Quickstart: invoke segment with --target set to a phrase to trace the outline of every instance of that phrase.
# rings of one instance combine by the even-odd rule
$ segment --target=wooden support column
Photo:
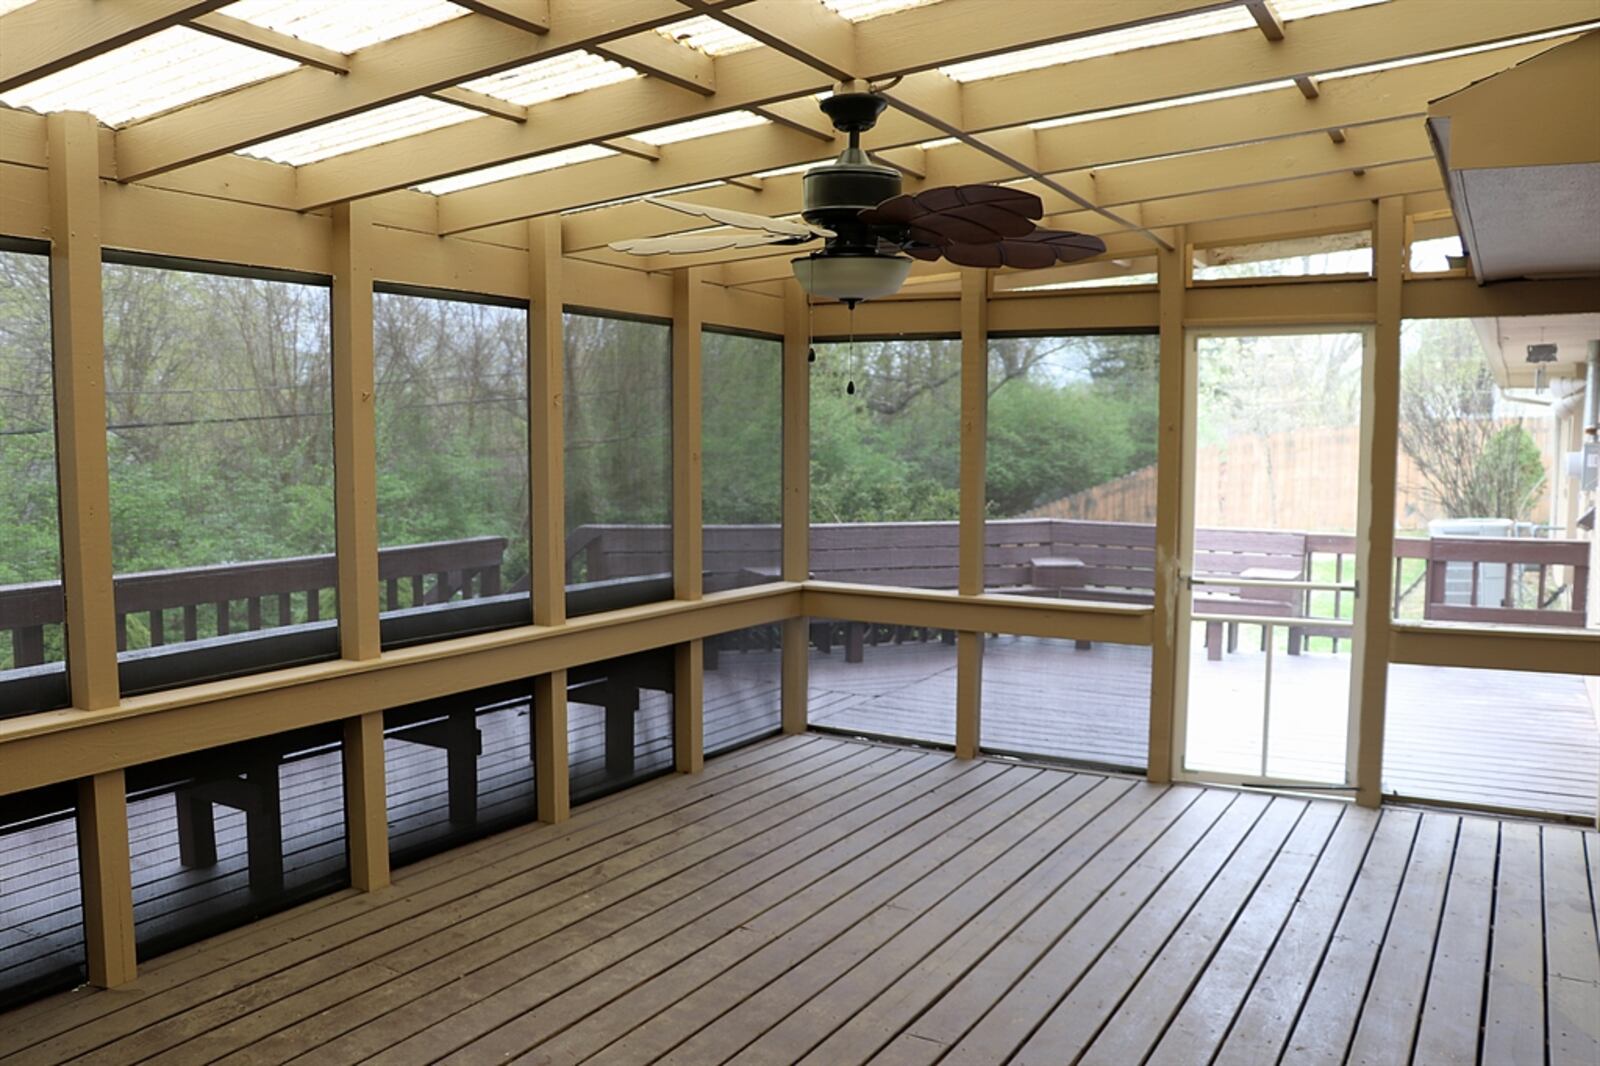
[[[342,657],[357,660],[374,659],[380,654],[375,435],[375,383],[372,310],[371,201],[358,201],[333,206],[332,285],[333,405],[338,614]]]
[[[703,679],[703,642],[698,639],[675,645],[674,736],[675,766],[679,773],[699,773],[704,767]],[[691,693],[693,698],[692,707],[684,697],[683,693]]]
[[[390,860],[388,838],[383,727],[383,716],[381,710],[345,720],[343,735],[344,782],[349,866],[352,886],[362,891],[375,891],[390,885]]]
[[[87,966],[90,984],[110,989],[130,982],[136,977],[136,956],[125,782],[122,770],[114,770],[79,780],[77,828]]]
[[[1174,766],[1174,719],[1186,676],[1186,665],[1180,658],[1185,643],[1180,635],[1183,544],[1183,455],[1186,364],[1184,322],[1188,253],[1185,235],[1181,228],[1174,230],[1174,249],[1157,251],[1159,294],[1159,420],[1153,626],[1147,776],[1154,783],[1170,781]]]
[[[1357,803],[1375,808],[1381,801],[1383,746],[1392,619],[1389,592],[1392,582],[1398,439],[1404,239],[1404,198],[1390,197],[1379,200],[1374,231],[1375,323],[1372,346],[1363,362],[1356,574],[1359,585],[1357,608],[1360,613],[1352,653],[1350,745],[1354,751]]]
[[[51,253],[51,306],[62,573],[65,602],[66,665],[73,707],[94,711],[119,703],[113,573],[109,509],[97,123],[90,114],[59,113],[48,116]]]
[[[810,339],[808,298],[793,279],[784,283],[784,335],[782,359],[782,539],[781,576],[785,581],[804,582],[809,576],[809,482],[810,466],[809,407]],[[809,628],[807,618],[786,619],[782,628],[781,702],[784,733],[803,733],[807,727]]]
[[[528,225],[529,273],[528,350],[529,354],[530,582],[533,622],[541,626],[557,626],[565,623],[564,413],[564,345],[560,216],[551,215],[531,220]],[[532,735],[539,820],[552,823],[566,820],[570,810],[567,726],[566,671],[535,677],[532,688]]]
[[[974,596],[983,593],[986,534],[986,441],[988,362],[988,271],[968,268],[962,270],[960,295],[961,361],[961,419],[960,424],[958,590],[961,595]],[[981,741],[981,673],[984,633],[962,631],[957,634],[956,756],[970,759],[979,753]]]
[[[684,268],[673,273],[672,311],[673,564],[675,599],[700,600],[703,594],[702,454],[702,337],[703,271],[698,268]],[[675,650],[674,725],[675,762],[678,772],[695,773],[703,769],[703,643],[698,639],[679,644]]]
[[[570,798],[568,766],[567,703],[567,673],[564,669],[535,677],[533,684],[533,726],[536,761],[535,778],[537,811],[540,822],[557,823],[567,820],[570,813]]]

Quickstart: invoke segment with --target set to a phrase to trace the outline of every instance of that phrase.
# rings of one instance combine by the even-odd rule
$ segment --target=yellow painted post
[[[560,823],[570,816],[570,790],[568,768],[567,699],[567,672],[563,669],[535,677],[533,685],[533,723],[536,764],[535,780],[537,812],[540,822]]]
[[[136,978],[136,957],[125,783],[122,770],[113,770],[79,780],[77,830],[86,952],[90,984],[112,989]]]
[[[980,269],[963,269],[961,276],[960,303],[961,346],[961,394],[959,502],[958,592],[965,597],[983,593],[986,534],[985,514],[988,353],[988,272]],[[956,756],[963,758],[976,757],[981,747],[981,673],[984,633],[964,631],[957,633]]]
[[[1358,804],[1374,808],[1381,803],[1383,747],[1392,620],[1389,591],[1392,586],[1398,441],[1404,231],[1404,198],[1390,197],[1379,200],[1374,234],[1375,322],[1372,348],[1363,364],[1363,384],[1360,493],[1358,498],[1356,574],[1359,587],[1357,606],[1360,616],[1352,651],[1352,722],[1350,742],[1355,751],[1355,781]]]
[[[46,118],[49,142],[49,215],[51,230],[51,306],[62,573],[65,602],[66,667],[73,706],[84,711],[106,708],[119,703],[106,429],[105,372],[97,124],[90,114],[56,113]]]
[[[702,270],[690,268],[674,272],[672,294],[673,562],[675,597],[681,600],[700,600],[703,594],[702,455],[702,317],[703,297]],[[695,773],[703,768],[703,644],[698,638],[678,645],[675,652],[674,723],[675,764],[678,772]]]
[[[375,434],[375,383],[372,310],[371,206],[368,200],[334,206],[332,249],[333,288],[332,292],[333,404],[338,611],[342,657],[362,661],[380,654]]]
[[[1157,254],[1159,294],[1159,423],[1153,625],[1147,775],[1152,782],[1169,782],[1174,768],[1174,720],[1187,666],[1178,659],[1183,644],[1179,635],[1183,548],[1183,421],[1186,367],[1184,325],[1188,250],[1183,229],[1173,230],[1172,249],[1160,249]]]
[[[559,626],[565,622],[564,417],[563,266],[559,215],[531,219],[528,225],[529,263],[529,314],[530,579],[533,622],[541,626]],[[539,819],[545,822],[563,822],[570,814],[567,724],[566,671],[560,670],[534,678],[532,689],[532,740]]]
[[[349,867],[352,886],[362,891],[375,891],[390,885],[390,859],[388,839],[383,728],[383,713],[379,710],[344,720],[343,761]]]
[[[783,311],[784,335],[782,359],[782,483],[783,487],[781,576],[785,581],[803,582],[809,577],[809,477],[810,469],[809,406],[809,309],[806,295],[792,279],[784,284]],[[784,733],[804,733],[807,727],[809,630],[806,618],[787,619],[782,627],[781,711]]]

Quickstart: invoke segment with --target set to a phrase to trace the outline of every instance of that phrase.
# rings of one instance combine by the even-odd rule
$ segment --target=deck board
[[[1592,831],[1467,815],[1359,810],[1339,803],[1143,781],[814,735],[776,737],[710,760],[703,775],[662,777],[581,808],[562,826],[525,825],[399,869],[393,886],[372,895],[344,891],[153,960],[126,991],[75,990],[0,1017],[0,1063],[558,1062],[783,1063],[1015,1062],[1160,1063],[1300,1061],[1383,1048],[1399,1063],[1414,1032],[1417,1063],[1592,1060],[1598,992]],[[1482,1047],[1474,1015],[1458,1016],[1488,991]]]

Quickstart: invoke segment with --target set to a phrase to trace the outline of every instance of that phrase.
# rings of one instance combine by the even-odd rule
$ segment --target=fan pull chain
[[[857,392],[854,376],[858,366],[856,354],[854,317],[855,313],[855,305],[852,301],[849,305],[849,343],[851,378],[848,380],[846,394],[853,397]]]
[[[817,356],[814,345],[814,305],[808,295],[806,301],[808,313],[808,363],[815,364]]]

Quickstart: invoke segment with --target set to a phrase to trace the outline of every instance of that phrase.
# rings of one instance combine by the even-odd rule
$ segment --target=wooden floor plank
[[[1300,889],[1340,821],[1341,809],[1335,804],[1310,803],[1260,879],[1247,887],[1241,878],[1231,878],[1184,923],[1083,1056],[1083,1063],[1110,1066],[1146,1061],[1166,1034],[1176,1035],[1167,1050],[1179,1049],[1190,1060],[1208,1061],[1221,1037],[1222,1024],[1232,1016]],[[1235,894],[1241,887],[1247,893],[1244,899]]]
[[[645,988],[661,993],[661,983],[647,984],[660,971],[692,951],[701,938],[720,941],[726,947],[762,935],[751,926],[800,892],[815,892],[826,901],[879,874],[919,848],[934,860],[945,845],[940,839],[973,814],[990,806],[1038,774],[1019,768],[1005,768],[990,764],[941,785],[918,801],[868,825],[740,897],[659,938],[660,929],[637,929],[631,958],[603,958],[606,968],[530,1011],[519,1012],[512,1022],[438,1061],[462,1064],[497,1061],[522,1049],[550,1048],[546,1061],[576,1061],[585,1055],[577,1050],[564,1053],[547,1039],[555,1034],[579,1047],[596,1042],[584,1028],[566,1032],[624,994]],[[403,1054],[396,1063],[433,1061],[431,1049],[426,1059]],[[627,1016],[618,1012],[609,1017],[620,1022]],[[523,999],[525,989],[512,994]]]
[[[1600,952],[1592,902],[1585,899],[1589,885],[1581,832],[1548,826],[1543,831],[1545,930],[1547,949],[1547,993],[1549,1059],[1551,1066],[1591,1066],[1600,1061]]]
[[[830,797],[816,792],[810,804],[778,811],[748,839],[716,854],[714,860],[687,855],[689,875],[660,877],[640,891],[627,892],[636,885],[604,885],[578,909],[522,924],[492,942],[479,942],[444,958],[431,958],[425,945],[413,950],[404,975],[377,987],[357,1001],[343,1003],[275,1036],[272,1040],[323,1046],[346,1062],[381,1052],[387,1060],[398,1054],[388,1048],[473,1008],[485,1015],[513,1001],[504,996],[492,1006],[480,1005],[503,987],[560,963],[559,971],[545,976],[559,989],[582,978],[579,954],[597,943],[618,944],[611,936],[641,919],[668,909],[675,915],[699,905],[706,885],[716,883],[725,891],[771,870],[759,861],[775,853],[796,860],[826,846],[847,830],[839,821],[846,811],[879,812],[895,810],[919,795],[929,777],[944,780],[961,769],[944,766],[937,757],[924,755],[860,768]],[[459,1018],[450,1030],[470,1034],[480,1031]]]
[[[552,879],[549,872],[507,879],[333,952],[327,952],[269,980],[288,991],[271,997],[270,1006],[185,1032],[184,1054],[211,1062],[238,1050],[244,1059],[260,1061],[280,1048],[302,1050],[326,1037],[326,1026],[337,1033],[398,1007],[431,989],[439,970],[470,968],[472,959],[491,961],[511,950],[523,935],[543,936],[689,870],[691,878],[709,877],[717,861],[769,830],[793,822],[796,810],[811,802],[823,806],[857,788],[873,788],[894,779],[879,763],[916,763],[910,753],[863,752],[765,793],[759,806],[746,803],[586,869]]]
[[[694,1064],[1014,1063],[1187,1066],[1196,1063],[1593,1064],[1600,1053],[1600,836],[1575,828],[1189,786],[1166,787],[1095,773],[810,735],[774,738],[708,761],[703,775],[670,775],[584,806],[563,826],[526,825],[398,869],[394,886],[373,894],[337,893],[151,961],[128,990],[81,990],[0,1016],[0,1064],[127,1063],[565,1062]],[[762,699],[741,689],[729,707],[762,707]]]
[[[740,800],[773,794],[813,770],[823,772],[837,761],[863,757],[858,749],[836,745],[823,748],[818,759],[806,758],[809,747],[800,752],[800,777],[756,775],[738,786],[617,833],[603,818],[575,820],[577,831],[507,835],[495,846],[473,854],[478,863],[466,876],[446,866],[437,882],[425,872],[416,878],[399,877],[390,890],[358,898],[362,913],[283,940],[280,928],[267,950],[257,952],[230,968],[234,988],[270,979],[293,989],[295,979],[278,976],[336,951],[344,956],[349,944],[380,935],[420,914],[433,922],[444,922],[516,897],[531,882],[541,884],[588,873],[591,880],[603,881],[609,872],[598,865],[622,853],[662,847],[672,834],[691,830],[703,820],[732,816]],[[223,1016],[208,1004],[222,993],[212,982],[190,981],[135,1001],[123,1016],[60,1034],[43,1052],[71,1058],[99,1046],[103,1036],[127,1031],[130,1024],[143,1027],[201,1011],[210,1018],[199,1030]]]
[[[698,975],[698,986],[660,1013],[628,1021],[634,1027],[596,1053],[610,1064],[724,1061],[742,1048],[748,1033],[726,1016],[733,1007],[755,1007],[746,1017],[772,1022],[828,979],[823,967],[813,964],[826,957],[828,970],[860,957],[965,886],[978,881],[996,889],[1009,886],[1020,858],[1037,848],[1048,847],[1067,820],[1064,815],[1100,779],[1079,775],[1065,778],[1048,773],[1027,786],[1041,791],[1023,805],[999,822],[993,820],[994,807],[947,834],[952,851],[929,868],[932,853],[911,855],[886,876],[861,886],[831,904],[825,904],[736,963],[722,964],[727,955],[714,944],[702,953],[713,966],[708,974]],[[684,990],[691,979],[689,960],[661,976]],[[763,929],[776,932],[775,912],[758,920]]]
[[[859,868],[875,856],[864,856],[709,943],[702,934],[684,940],[681,949],[693,952],[551,1041],[537,1045],[535,1053],[559,1060],[592,1057],[619,1066],[654,1062],[718,1016],[743,990],[759,988],[843,935],[855,936],[857,925],[896,899],[907,909],[915,909],[919,892],[938,897],[965,877],[974,864],[981,868],[1026,836],[1081,792],[1081,783],[1066,789],[1059,775],[1040,773],[1000,794],[997,799],[862,881]],[[702,1062],[713,1057],[696,1051],[683,1061]],[[680,945],[663,942],[669,958],[680,953]]]
[[[1412,1060],[1414,1066],[1439,1066],[1476,1061],[1479,1044],[1500,825],[1491,819],[1463,818],[1448,884]]]
[[[956,983],[996,945],[1008,939],[1014,930],[1110,845],[1170,791],[1155,785],[1137,784],[1094,813],[1090,821],[1016,884],[990,901],[975,917],[957,929],[914,930],[922,937],[902,935],[868,958],[863,965],[783,1022],[739,1057],[743,1061],[787,1062],[810,1045],[816,1045],[802,1061],[815,1066],[829,1063],[866,1061]]]
[[[1122,877],[1137,870],[1136,882],[1160,876],[1177,864],[1237,797],[1232,794],[1174,788],[1014,931],[872,1061],[895,1062],[928,1062],[953,1048],[1025,978],[1043,955],[1061,942]],[[1149,855],[1151,864],[1140,869],[1139,864]]]
[[[1209,836],[1136,915],[1010,1060],[1016,1065],[1078,1061],[1143,977],[1152,972],[1163,979],[1180,977],[1171,969],[1151,970],[1182,925],[1221,923],[1207,912],[1216,911],[1225,917],[1255,885],[1305,810],[1305,802],[1282,798],[1270,801],[1242,837],[1217,861],[1206,856],[1222,850],[1220,841]]]
[[[1507,823],[1502,826],[1499,863],[1497,871],[1488,991],[1485,1009],[1482,1060],[1487,1063],[1543,1062],[1545,1054],[1545,979],[1541,842],[1539,826],[1526,823]]]
[[[1457,848],[1461,819],[1446,814],[1425,814],[1423,819],[1365,996],[1357,1006],[1356,1027],[1349,1053],[1337,1058],[1356,1066],[1378,1066],[1410,1060],[1435,949],[1452,859]],[[1323,1061],[1336,1061],[1332,1053],[1322,1054]]]

